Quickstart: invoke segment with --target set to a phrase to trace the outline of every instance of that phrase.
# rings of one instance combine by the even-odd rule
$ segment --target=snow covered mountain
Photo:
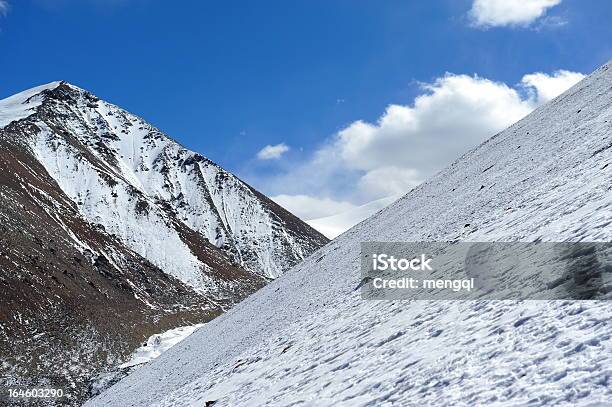
[[[54,376],[66,381],[82,399],[90,375],[106,366],[120,363],[149,336],[175,327],[209,320],[299,262],[328,241],[325,237],[254,189],[201,155],[188,151],[143,120],[79,88],[61,81],[31,89],[0,101],[0,338],[0,376],[14,378]]]
[[[505,406],[592,406],[609,404],[612,333],[612,303],[601,301],[364,301],[357,289],[361,278],[359,253],[361,241],[611,241],[612,227],[612,63],[608,63],[571,89],[466,154],[395,203],[345,233],[286,274],[201,329],[85,405],[90,406],[214,406],[285,406],[292,405],[345,406],[397,405],[473,406],[480,405]]]
[[[323,237],[237,178],[202,156],[187,150],[141,119],[72,85],[55,82],[11,98],[38,104],[35,124],[40,130],[31,140],[31,147],[36,157],[89,221],[104,226],[107,231],[118,236],[129,247],[150,260],[156,265],[194,287],[206,286],[200,275],[198,262],[168,219],[169,214],[222,250],[246,269],[271,278],[276,277],[327,241]],[[163,241],[164,250],[157,250]]]

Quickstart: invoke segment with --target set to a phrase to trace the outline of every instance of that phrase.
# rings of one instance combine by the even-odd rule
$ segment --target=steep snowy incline
[[[291,405],[346,406],[405,405],[464,406],[485,405],[506,406],[527,405],[584,406],[610,402],[612,306],[609,301],[463,301],[365,301],[360,298],[359,245],[360,241],[610,241],[612,237],[612,64],[608,63],[559,97],[466,154],[443,171],[373,217],[358,225],[273,282],[86,405],[91,406],[200,406],[215,400],[215,406]]]
[[[322,235],[234,176],[207,159],[184,148],[141,119],[77,87],[62,82],[49,84],[10,98],[11,106],[20,104],[17,99],[36,100],[35,113],[23,120],[37,128],[27,141],[34,154],[67,195],[77,204],[80,212],[92,223],[102,225],[106,231],[119,237],[123,243],[165,271],[200,291],[204,291],[215,283],[206,277],[211,273],[211,266],[203,262],[186,235],[196,233],[220,249],[238,264],[257,275],[274,278],[302,260],[327,241]]]

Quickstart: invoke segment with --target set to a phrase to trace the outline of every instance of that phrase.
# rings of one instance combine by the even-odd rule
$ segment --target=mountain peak
[[[0,263],[0,284],[8,294],[0,296],[0,325],[2,335],[11,339],[0,342],[0,377],[19,372],[25,377],[45,376],[20,356],[49,351],[40,360],[53,360],[58,371],[72,372],[62,379],[65,386],[75,389],[72,405],[84,400],[88,391],[87,381],[125,357],[152,334],[183,325],[208,321],[297,263],[328,242],[326,238],[229,172],[200,155],[185,148],[141,118],[65,81],[55,81],[20,93],[0,101]],[[45,334],[25,341],[23,333],[35,331]],[[105,344],[103,353],[93,349],[90,343]],[[11,343],[11,349],[2,346]]]
[[[130,212],[130,220],[138,220],[137,228],[148,226],[140,219],[142,210],[133,207],[135,198],[148,208],[149,217],[158,216],[160,224],[170,224],[177,221],[199,234],[247,270],[271,278],[276,277],[327,241],[323,236],[211,161],[186,148],[141,118],[86,91],[65,81],[57,81],[28,90],[4,100],[0,110],[3,126],[25,119],[39,130],[29,132],[24,125],[16,124],[14,134],[27,135],[19,138],[33,150],[38,159],[74,202],[79,202],[84,216],[123,237],[130,248],[143,255],[157,253],[158,237],[141,230],[136,234],[149,237],[139,242],[128,239],[124,224],[117,221]],[[188,284],[201,288],[206,284],[200,277],[200,263],[187,255],[189,251],[180,241],[183,235],[170,226],[167,232],[177,239],[178,251],[186,251],[185,256],[167,256],[162,253],[153,263]],[[90,184],[82,185],[82,177],[89,177]]]
[[[56,88],[65,82],[59,81],[55,81],[49,83],[31,88],[18,93],[1,100],[0,101],[0,129],[5,127],[9,124],[27,117],[31,115],[42,102],[41,93],[48,90]]]
[[[54,81],[41,85],[30,88],[0,100],[0,130],[12,123],[28,117],[33,114],[36,110],[44,101],[44,95],[57,89],[63,87],[73,91],[77,91],[83,93],[93,96],[91,93],[79,87],[62,80],[58,81]]]

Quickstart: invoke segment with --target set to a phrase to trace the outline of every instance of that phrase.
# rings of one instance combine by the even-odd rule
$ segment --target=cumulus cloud
[[[318,198],[305,195],[280,195],[270,198],[275,202],[304,220],[309,220],[322,218],[339,213],[348,211],[353,209],[356,206],[348,202],[338,201],[328,198]]]
[[[474,0],[471,9],[468,14],[473,25],[478,27],[517,26],[526,26],[543,17],[548,9],[561,3],[561,0]]]
[[[370,170],[358,180],[358,187],[362,194],[372,198],[381,197],[386,197],[405,193],[420,184],[423,180],[420,176],[419,171],[411,168],[404,168],[396,166],[386,166]]]
[[[523,117],[539,106],[561,93],[585,76],[579,73],[561,70],[550,75],[539,72],[526,75],[514,86],[480,77],[447,73],[431,82],[422,84],[422,93],[409,105],[389,105],[376,122],[355,121],[328,139],[305,161],[265,181],[264,188],[269,193],[278,195],[276,201],[303,219],[308,220],[329,216],[351,209],[351,205],[359,205],[388,196],[405,193],[446,166],[462,154]]]
[[[330,239],[333,239],[351,227],[364,220],[392,203],[401,197],[400,195],[388,197],[373,201],[361,206],[353,208],[335,215],[306,221],[308,224]]]
[[[260,160],[267,160],[278,159],[285,153],[290,150],[290,147],[283,143],[273,145],[267,145],[260,150],[257,154],[257,158]]]
[[[537,104],[542,104],[547,102],[552,99],[584,78],[586,76],[580,73],[563,70],[558,70],[552,75],[548,75],[540,72],[526,75],[522,78],[521,84],[531,90],[531,98],[535,100]]]
[[[9,9],[9,5],[8,1],[4,0],[0,0],[0,15],[4,16],[8,13]]]
[[[504,84],[475,76],[447,74],[431,83],[423,85],[424,94],[417,97],[413,106],[389,105],[376,124],[357,121],[338,133],[334,147],[338,155],[347,168],[364,171],[369,171],[385,167],[408,168],[414,170],[413,178],[423,178],[452,160],[460,153],[477,144],[487,137],[523,117],[532,110],[532,101],[522,99],[516,90]]]

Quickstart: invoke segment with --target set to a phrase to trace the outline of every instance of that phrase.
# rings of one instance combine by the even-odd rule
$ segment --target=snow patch
[[[4,99],[0,100],[0,128],[4,128],[12,122],[20,120],[29,116],[34,113],[37,107],[41,105],[43,97],[38,95],[45,90],[56,88],[60,83],[58,80],[50,83],[32,88]]]
[[[130,368],[147,363],[158,357],[163,353],[189,336],[197,329],[205,324],[197,324],[195,325],[178,327],[159,334],[155,334],[148,338],[147,342],[142,346],[134,351],[129,361],[124,363],[119,366],[120,369]]]

